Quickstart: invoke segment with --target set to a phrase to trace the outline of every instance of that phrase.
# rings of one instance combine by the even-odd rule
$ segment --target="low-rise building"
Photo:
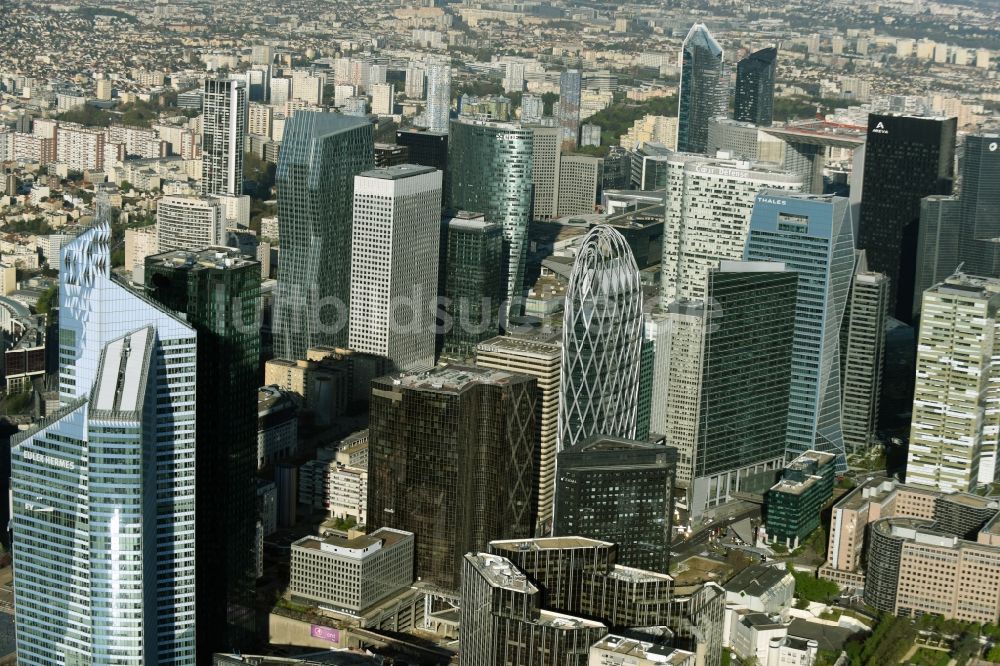
[[[802,454],[786,466],[782,473],[782,478],[765,494],[765,512],[768,538],[773,542],[783,543],[790,548],[797,548],[800,542],[819,526],[821,509],[831,499],[835,473],[835,458],[833,454],[811,450]]]
[[[335,536],[322,537],[308,536],[293,543],[291,548],[290,593],[293,601],[317,605],[339,612],[358,614],[375,604],[409,586],[413,581],[414,534],[385,527],[370,534],[347,539]]]
[[[696,666],[697,662],[694,653],[613,634],[610,634],[590,647],[588,666]]]
[[[794,597],[795,581],[791,573],[783,566],[761,565],[748,566],[724,585],[726,593],[726,604],[739,608],[744,608],[751,612],[773,615],[784,614],[791,606]]]

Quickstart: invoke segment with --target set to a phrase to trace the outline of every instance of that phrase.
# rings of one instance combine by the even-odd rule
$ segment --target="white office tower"
[[[389,357],[400,371],[428,370],[434,364],[435,338],[434,310],[429,304],[436,302],[437,292],[442,173],[434,168],[414,165],[399,165],[364,172],[355,177],[350,284],[350,312],[349,345],[353,350]]]
[[[585,236],[575,259],[566,293],[563,330],[559,416],[559,451],[573,446],[593,435],[633,438],[636,431],[640,360],[643,337],[642,295],[639,273],[632,251],[622,235],[611,226],[597,225]]]
[[[157,203],[157,231],[159,252],[165,252],[178,249],[197,250],[213,245],[224,245],[225,215],[223,202],[214,197],[182,196],[164,196]]]
[[[241,80],[207,79],[204,86],[202,125],[202,193],[206,195],[224,194],[241,195],[243,182],[244,145],[248,121],[248,102],[246,82]]]
[[[663,299],[668,302],[680,299],[703,300],[706,296],[707,272],[718,267],[721,260],[742,260],[756,195],[764,188],[797,192],[802,188],[802,178],[780,170],[777,165],[678,153],[673,153],[660,162],[656,168],[666,168],[665,185],[667,191],[662,262]]]
[[[372,112],[374,115],[387,116],[393,114],[395,101],[395,84],[380,83],[372,85]]]
[[[995,482],[1000,398],[1000,386],[998,309],[1000,305],[1000,280],[957,274],[924,292],[917,349],[916,376],[906,474],[907,483],[931,486],[947,492],[975,492],[981,485]]]
[[[562,142],[560,129],[556,127],[538,127],[530,128],[533,135],[532,170],[533,186],[533,199],[532,206],[534,219],[547,219],[556,217]]]
[[[451,106],[451,66],[449,61],[438,61],[430,63],[427,69],[427,88],[426,121],[428,129],[434,132],[449,133],[449,122]]]
[[[12,519],[17,663],[33,666],[60,664],[195,665],[195,618],[194,562],[196,330],[111,278],[108,216],[100,221],[63,248],[60,281],[59,383],[62,408],[45,422],[12,438]]]

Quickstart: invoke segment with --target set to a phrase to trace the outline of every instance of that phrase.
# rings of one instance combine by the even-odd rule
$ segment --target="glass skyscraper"
[[[953,165],[955,151],[956,119],[910,117],[872,114],[869,118],[867,140],[865,149],[862,193],[858,234],[858,247],[866,251],[869,267],[873,271],[885,274],[890,280],[889,308],[896,318],[906,323],[912,323],[918,232],[921,198],[932,195],[948,195],[952,193]]]
[[[793,347],[791,394],[789,408],[786,455],[791,459],[811,449],[837,454],[838,474],[846,470],[841,415],[841,376],[840,331],[855,264],[851,207],[847,198],[765,190],[757,196],[744,258],[750,261],[778,261],[799,275]]]
[[[490,541],[499,538],[526,538],[534,530],[534,465],[537,458],[538,432],[536,425],[536,379],[495,369],[457,366],[439,366],[428,372],[384,377],[373,381],[370,418],[368,503],[369,529],[389,527],[419,534],[416,544],[416,573],[424,581],[453,591],[459,588],[463,554],[484,550]]]
[[[446,208],[482,212],[488,222],[494,222],[502,225],[507,257],[505,272],[507,286],[505,293],[515,311],[523,291],[524,267],[527,249],[526,240],[528,223],[532,218],[533,182],[533,130],[516,124],[458,120],[453,122],[449,143],[448,174],[446,185]]]
[[[564,313],[559,415],[559,450],[576,445],[592,435],[634,438],[636,430],[643,337],[642,294],[638,269],[630,248],[622,235],[609,225],[599,225],[590,230],[579,247],[567,288]]]
[[[148,257],[145,263],[146,291],[150,298],[183,315],[198,332],[198,366],[197,399],[199,415],[196,432],[196,485],[207,500],[197,503],[195,551],[199,661],[210,660],[212,653],[247,646],[255,634],[255,574],[254,557],[256,524],[257,395],[260,360],[260,264],[230,248],[215,247],[197,251],[178,250]]]
[[[965,140],[964,152],[961,162],[961,192],[959,197],[962,223],[961,260],[965,262],[964,271],[971,274],[989,277],[1000,277],[1000,190],[1000,133],[969,134]]]
[[[734,120],[752,123],[759,126],[770,126],[773,121],[773,102],[777,55],[777,48],[769,47],[753,53],[738,62],[737,67],[734,113]]]
[[[619,561],[621,565],[668,574],[673,511],[673,491],[676,472],[677,451],[659,442],[646,442],[600,436],[594,436],[572,447],[563,449],[558,455],[553,536],[581,536],[618,544]]]
[[[582,74],[579,69],[567,69],[560,74],[558,118],[562,141],[571,141],[574,147],[578,146],[579,135],[581,104]]]
[[[307,348],[318,345],[347,346],[348,336],[354,176],[374,167],[373,125],[366,119],[327,113],[299,111],[287,122],[276,172],[281,259],[278,269],[278,284],[274,308],[274,353],[276,357],[294,360],[304,358]]]
[[[690,30],[682,45],[682,67],[679,94],[677,150],[681,152],[703,153],[707,149],[709,120],[719,115],[724,115],[728,99],[724,71],[723,50],[704,24],[696,23]]]
[[[494,336],[499,330],[499,304],[505,296],[505,286],[502,281],[503,251],[503,237],[500,225],[486,221],[483,216],[472,213],[460,213],[447,220],[444,231],[446,254],[444,265],[444,307],[451,325],[445,330],[443,353],[449,357],[461,359],[471,357],[477,343]]]
[[[108,208],[100,206],[97,223],[63,248],[60,275],[59,385],[62,407],[52,418],[12,439],[12,522],[18,663],[34,666],[58,664],[148,664],[195,665],[195,467],[196,333],[193,327],[146,300],[110,276]]]

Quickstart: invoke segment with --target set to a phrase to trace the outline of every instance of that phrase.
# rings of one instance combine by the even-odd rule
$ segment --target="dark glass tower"
[[[726,83],[724,76],[723,50],[704,24],[693,25],[682,46],[682,67],[679,96],[677,150],[681,152],[703,153],[707,149],[709,120],[719,115],[724,115],[727,98]]]
[[[505,295],[505,286],[502,281],[503,249],[502,231],[500,225],[486,221],[482,215],[462,212],[449,219],[445,231],[444,284],[445,308],[450,326],[445,330],[443,353],[449,357],[464,359],[472,356],[476,345],[483,340],[495,336],[499,330],[499,316],[500,306]]]
[[[770,126],[773,121],[773,101],[777,54],[777,48],[769,47],[753,53],[740,61],[737,66],[737,73],[734,112],[734,119],[743,122],[749,122],[759,126]]]
[[[916,257],[921,199],[931,195],[950,195],[952,190],[957,120],[871,114],[869,118],[864,164],[863,181],[858,239],[858,247],[866,251],[870,270],[886,274],[890,278],[889,310],[899,320],[911,324],[916,266]]]
[[[569,69],[560,74],[560,86],[558,116],[561,138],[563,142],[571,141],[574,147],[578,145],[580,123],[582,75],[579,69]]]
[[[481,122],[466,122],[459,120],[452,122],[449,144],[448,167],[446,182],[446,208],[480,212],[484,214],[487,221],[502,225],[507,257],[505,262],[506,296],[512,303],[522,296],[527,244],[527,225],[532,218],[534,133],[532,129],[509,123]]]
[[[327,113],[300,111],[287,123],[276,173],[281,259],[279,263],[274,319],[274,353],[276,357],[295,360],[304,358],[307,348],[319,345],[346,346],[348,339],[348,319],[354,180],[355,175],[374,168],[373,125],[366,119]]]
[[[146,290],[150,297],[172,311],[184,314],[197,331],[196,458],[195,568],[197,645],[199,663],[210,659],[214,651],[242,649],[254,638],[256,502],[257,398],[260,339],[258,319],[260,294],[260,264],[233,249],[220,247],[195,251],[177,250],[149,257],[145,261]]]
[[[416,533],[416,574],[426,582],[453,590],[459,589],[462,557],[468,552],[482,552],[493,539],[530,537],[535,524],[533,470],[539,438],[536,423],[536,379],[499,370],[456,366],[438,367],[428,372],[386,377],[373,381],[370,411],[368,508],[370,528],[391,527]]]
[[[448,138],[448,133],[417,129],[396,130],[396,144],[409,148],[409,163],[425,166],[431,166],[447,174]]]
[[[964,271],[971,274],[989,277],[1000,277],[1000,186],[1000,133],[970,135],[966,138],[963,158],[961,164],[961,180],[960,207],[962,223],[961,259],[965,262]]]
[[[673,503],[672,494],[676,473],[677,451],[659,442],[644,442],[601,436],[595,436],[558,453],[555,510],[553,536],[582,536],[618,544],[619,561],[622,565],[668,574]]]

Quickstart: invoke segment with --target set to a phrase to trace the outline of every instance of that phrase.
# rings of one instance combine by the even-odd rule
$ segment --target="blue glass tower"
[[[682,46],[682,67],[679,94],[677,150],[681,152],[703,153],[707,150],[709,120],[724,113],[728,95],[724,73],[723,50],[704,24],[699,23],[692,26]]]
[[[18,662],[32,666],[56,664],[154,664],[195,665],[195,427],[196,331],[190,326],[111,278],[109,248],[110,230],[104,208],[96,224],[62,249],[60,277],[59,383],[62,408],[54,417],[12,439],[12,521]]]
[[[758,195],[755,202],[745,254],[745,260],[784,262],[787,269],[799,274],[792,353],[792,370],[786,452],[790,460],[810,449],[837,454],[838,473],[846,470],[841,415],[840,377],[840,329],[849,291],[854,264],[853,224],[849,200],[845,198],[765,190]]]

